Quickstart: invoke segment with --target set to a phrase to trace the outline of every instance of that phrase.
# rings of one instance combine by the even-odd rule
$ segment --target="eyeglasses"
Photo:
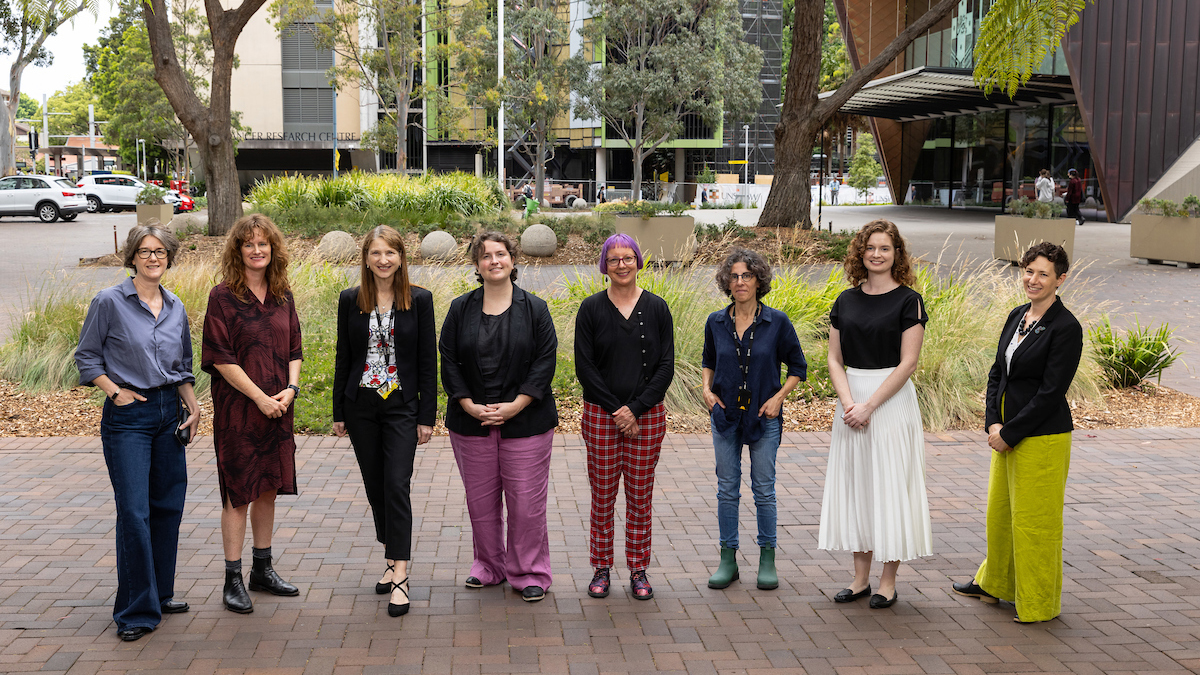
[[[607,266],[614,267],[622,264],[626,266],[633,266],[636,262],[636,258],[632,256],[619,257],[621,258],[615,257],[606,259]]]
[[[732,281],[739,281],[748,282],[752,280],[756,279],[756,274],[749,272],[744,273],[731,273],[730,277]]]
[[[156,249],[139,248],[136,251],[138,258],[143,260],[148,259],[153,255],[156,259],[164,259],[168,257],[168,251],[162,248]]]

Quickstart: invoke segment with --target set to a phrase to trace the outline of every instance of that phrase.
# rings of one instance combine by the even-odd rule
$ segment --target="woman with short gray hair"
[[[116,557],[118,584],[114,610],[118,638],[133,642],[155,629],[164,614],[188,612],[188,604],[174,599],[174,581],[179,531],[187,484],[184,444],[196,433],[200,410],[193,389],[192,346],[186,310],[178,297],[160,284],[164,273],[171,267],[180,244],[169,230],[156,226],[135,226],[128,234],[123,261],[135,273],[118,285],[101,290],[93,300],[84,321],[75,357],[81,384],[99,387],[106,395],[101,418],[101,440],[114,495],[116,510]],[[180,398],[188,407],[181,413]]]

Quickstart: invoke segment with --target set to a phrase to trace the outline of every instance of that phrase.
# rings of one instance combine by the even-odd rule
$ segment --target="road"
[[[1105,303],[1116,325],[1171,323],[1182,359],[1163,376],[1163,384],[1200,397],[1200,275],[1200,270],[1157,265],[1145,266],[1128,257],[1130,225],[1090,222],[1076,230],[1074,271],[1070,284],[1086,284],[1096,301]],[[0,315],[0,339],[7,339],[15,318],[25,311],[44,289],[67,283],[99,288],[121,278],[123,271],[111,268],[78,268],[78,260],[111,252],[114,227],[120,242],[137,220],[132,212],[117,214],[82,214],[75,222],[44,224],[32,218],[0,218]],[[897,224],[914,254],[927,261],[949,263],[957,259],[991,260],[994,212],[905,206],[825,207],[821,211],[822,223],[837,230],[856,229],[872,218],[887,218]],[[547,288],[563,277],[589,268],[547,266],[522,271],[524,286],[535,290]],[[722,223],[731,217],[748,226],[757,220],[759,209],[693,211],[700,223]],[[708,278],[710,271],[696,271],[698,280]],[[414,276],[420,278],[420,267],[414,269]]]

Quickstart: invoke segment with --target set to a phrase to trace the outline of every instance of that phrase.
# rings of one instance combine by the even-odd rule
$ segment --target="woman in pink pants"
[[[514,243],[498,231],[477,234],[470,249],[482,286],[455,299],[448,310],[439,342],[443,388],[448,398],[446,423],[465,490],[473,534],[474,561],[465,583],[471,589],[508,581],[528,603],[542,600],[552,581],[546,511],[551,448],[558,417],[551,385],[555,370],[556,332],[546,302],[515,286]],[[503,507],[507,507],[507,532]]]

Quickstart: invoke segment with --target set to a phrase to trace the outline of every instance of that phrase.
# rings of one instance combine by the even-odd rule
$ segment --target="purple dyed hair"
[[[601,274],[608,274],[608,268],[607,259],[611,250],[615,248],[622,247],[631,249],[635,254],[638,270],[642,269],[644,265],[643,255],[635,239],[629,235],[624,233],[617,233],[610,236],[603,245],[600,253],[599,262],[599,270]]]

